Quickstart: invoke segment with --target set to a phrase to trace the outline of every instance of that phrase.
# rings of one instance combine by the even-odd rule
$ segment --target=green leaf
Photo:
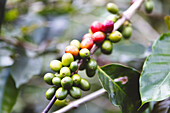
[[[98,75],[102,85],[106,90],[108,93],[110,97],[111,102],[115,105],[119,105],[121,108],[123,113],[137,113],[141,112],[136,110],[140,107],[140,105],[141,103],[139,91],[139,81],[140,73],[134,69],[129,67],[123,66],[119,64],[111,64],[101,67],[98,67]],[[125,81],[124,85],[122,82],[116,82],[116,81],[121,78],[127,78],[127,82],[126,79],[121,79]]]
[[[0,71],[0,113],[10,113],[10,112],[16,101],[19,90],[19,88],[18,90],[15,86],[15,83],[13,79],[9,74],[9,69],[2,69],[4,70]]]
[[[32,77],[32,76],[40,74],[42,66],[42,58],[30,58],[26,57],[22,56],[24,57],[20,57],[15,61],[14,65],[11,68],[11,74],[15,81],[16,85],[17,88],[23,84],[27,83]]]
[[[164,17],[165,23],[167,26],[169,31],[170,29],[170,16],[166,16]]]
[[[142,102],[142,104],[152,101],[158,101],[163,100],[170,96],[170,33],[166,33],[168,34],[163,34],[153,45],[153,51],[151,55],[147,58],[143,66],[143,70],[141,74],[140,81],[140,91]]]

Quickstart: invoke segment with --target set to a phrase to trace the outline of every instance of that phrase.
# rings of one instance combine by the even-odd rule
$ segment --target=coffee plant
[[[63,34],[70,37],[81,30],[77,28],[75,33],[71,25],[71,33],[66,35],[68,31],[63,32],[62,27],[68,26],[67,24],[60,25],[60,22],[48,23],[36,15],[37,14],[52,22],[53,15],[75,14],[81,8],[77,6],[77,10],[72,6],[82,2],[75,0],[64,1],[60,0],[49,1],[39,0],[34,3],[23,0],[19,1],[8,2],[5,0],[0,1],[0,23],[1,27],[0,44],[0,72],[0,113],[40,112],[45,113],[49,112],[57,113],[72,112],[74,108],[80,109],[80,105],[107,93],[112,104],[119,107],[119,111],[106,111],[104,112],[140,113],[170,113],[170,53],[170,32],[162,34],[159,38],[154,37],[154,39],[146,38],[150,41],[146,45],[147,50],[141,63],[139,60],[135,62],[136,66],[124,62],[111,60],[115,57],[118,59],[123,59],[119,52],[122,48],[125,49],[122,54],[129,63],[133,62],[134,57],[130,58],[129,59],[127,51],[131,51],[132,54],[136,54],[138,59],[143,56],[138,54],[142,47],[137,44],[132,44],[131,40],[134,40],[134,33],[138,30],[143,30],[141,34],[136,34],[135,37],[140,42],[142,40],[140,35],[148,32],[149,36],[159,36],[159,34],[144,20],[137,16],[135,22],[131,19],[137,11],[141,11],[139,15],[149,16],[153,13],[157,5],[154,0],[133,0],[128,2],[128,8],[122,12],[117,2],[112,1],[108,2],[104,5],[108,15],[109,16],[99,17],[105,19],[92,20],[89,18],[88,27],[81,37],[82,38],[69,40],[61,36],[66,43],[61,43],[60,45],[59,39],[46,40],[43,38]],[[37,110],[32,110],[28,107],[34,100],[33,107],[36,103],[44,105]],[[164,20],[168,28],[170,27],[170,16],[165,16]],[[81,110],[81,112],[102,112],[99,110],[93,111],[94,108],[87,111],[88,107],[87,106],[86,111]],[[13,31],[10,29],[14,29],[9,25],[16,25],[21,26]],[[107,107],[105,99],[101,100],[102,106]],[[55,29],[48,29],[49,26],[55,26],[61,25]],[[139,24],[140,29],[134,28],[135,24]],[[99,91],[94,91],[94,87],[100,87]],[[38,95],[28,96],[32,93],[41,92],[36,94]],[[79,22],[84,17],[79,17],[79,19],[74,21]],[[18,15],[25,15],[28,11],[28,15],[24,17]],[[43,75],[40,77],[32,77],[35,75]],[[148,42],[144,38],[142,43]],[[42,104],[38,101],[41,97]],[[23,10],[19,10],[15,7],[19,7]],[[24,7],[31,5],[28,9]],[[35,34],[39,30],[40,34]],[[17,99],[18,94],[21,98]],[[93,1],[89,1],[90,5]],[[34,24],[30,24],[34,20]],[[8,54],[6,58],[4,54]],[[35,20],[30,19],[35,17]],[[95,86],[94,82],[98,84]],[[23,109],[20,108],[24,105]]]

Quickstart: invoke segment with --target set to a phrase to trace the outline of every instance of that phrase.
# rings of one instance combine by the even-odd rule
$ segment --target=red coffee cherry
[[[101,31],[102,25],[100,22],[96,21],[95,21],[91,24],[91,28],[90,26],[92,33],[98,32],[96,31]]]
[[[97,32],[95,32],[92,36],[95,43],[101,43],[105,38],[105,34],[103,32],[99,31]]]
[[[65,53],[71,53],[74,57],[78,56],[79,52],[79,49],[77,47],[69,45],[69,47],[68,45],[65,49]]]
[[[102,24],[102,32],[107,33],[111,33],[114,28],[114,24],[112,20],[105,20]]]
[[[86,39],[87,38],[91,38],[92,40],[92,34],[91,33],[87,33],[83,36],[82,40]]]
[[[93,46],[94,42],[92,38],[84,38],[86,39],[82,40],[81,45],[82,50],[84,48],[86,48],[90,50]]]

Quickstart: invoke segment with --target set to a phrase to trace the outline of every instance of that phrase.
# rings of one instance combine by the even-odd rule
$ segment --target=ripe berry
[[[65,48],[65,53],[71,53],[74,57],[78,56],[79,52],[79,49],[77,47],[70,45]]]
[[[74,61],[74,58],[72,54],[70,53],[65,53],[62,57],[62,65],[65,66],[69,66],[71,63],[72,62]]]
[[[69,68],[67,67],[62,67],[60,71],[60,77],[62,78],[66,76],[70,76],[71,74],[71,72]]]
[[[74,74],[72,77],[73,83],[75,86],[78,86],[81,80],[81,78],[78,74]]]
[[[45,95],[48,100],[51,100],[55,93],[56,89],[56,87],[52,87],[47,90]]]
[[[83,40],[82,39],[81,46],[82,50],[84,48],[86,48],[90,50],[93,46],[94,42],[92,38],[87,38]]]
[[[78,48],[79,50],[80,48],[80,42],[77,40],[72,40],[70,43],[71,46],[74,46]]]
[[[57,99],[54,104],[55,106],[62,107],[68,104],[67,100],[59,100]]]
[[[105,33],[111,33],[114,28],[114,24],[112,20],[105,20],[102,24],[102,31]]]
[[[75,72],[78,68],[78,63],[75,61],[71,63],[70,66],[71,71]]]
[[[108,3],[106,7],[109,12],[115,14],[117,14],[119,10],[118,6],[116,4],[112,3]]]
[[[69,92],[65,89],[61,87],[59,88],[58,88],[55,94],[57,99],[62,100],[66,98],[68,93]]]
[[[106,40],[102,43],[101,48],[102,53],[107,54],[111,54],[112,52],[113,46],[111,42],[112,41]]]
[[[119,16],[112,14],[114,15],[110,15],[105,19],[110,20],[111,20],[115,23],[117,21],[118,17]]]
[[[91,28],[90,26],[92,33],[98,32],[96,31],[101,31],[102,25],[100,22],[96,21],[95,21],[91,24]]]
[[[79,53],[81,58],[89,58],[90,56],[90,51],[88,49],[84,48],[85,49],[81,49]]]
[[[92,34],[91,33],[87,33],[83,36],[82,40],[86,39],[87,38],[91,38],[92,40]]]
[[[122,38],[122,34],[118,31],[114,31],[108,36],[110,37],[108,37],[111,42],[115,43],[119,42]]]
[[[53,60],[50,62],[50,66],[51,70],[56,71],[56,72],[60,70],[62,67],[62,63],[58,60]]]
[[[72,87],[69,92],[70,92],[71,97],[76,98],[74,99],[79,99],[81,96],[81,92],[80,88],[76,87]]]
[[[154,5],[153,1],[149,0],[150,1],[146,1],[145,4],[145,10],[147,13],[151,13],[153,9]]]
[[[97,32],[95,32],[92,36],[95,43],[101,43],[105,38],[105,34],[103,32],[99,31]]]
[[[44,76],[44,81],[50,85],[52,85],[52,79],[56,76],[54,74],[50,73],[46,73]]]
[[[61,86],[61,78],[57,77],[54,77],[52,80],[53,85],[56,85],[57,87]]]
[[[88,81],[86,79],[82,78],[80,82],[80,88],[85,91],[88,91],[90,89],[90,85]]]
[[[73,83],[73,80],[69,77],[65,77],[61,80],[61,84],[64,89],[68,89],[72,87]]]
[[[132,33],[132,27],[131,26],[127,26],[123,28],[122,33],[122,34],[125,39],[129,39],[131,37]]]

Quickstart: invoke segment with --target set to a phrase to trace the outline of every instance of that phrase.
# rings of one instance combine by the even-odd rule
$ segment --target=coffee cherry
[[[95,60],[91,58],[88,62],[87,65],[87,69],[92,70],[96,70],[97,68],[97,64],[96,60]]]
[[[106,7],[109,12],[113,14],[117,14],[119,10],[118,6],[116,4],[112,3],[108,3]]]
[[[107,54],[111,54],[112,52],[113,46],[111,42],[112,41],[106,40],[102,43],[101,48],[102,53]]]
[[[110,37],[108,37],[111,42],[115,43],[119,42],[122,38],[122,34],[118,31],[114,31],[108,36]]]
[[[86,69],[86,75],[89,77],[93,77],[95,75],[96,71],[97,70],[94,70]]]
[[[91,28],[90,26],[92,33],[98,32],[96,31],[101,31],[102,25],[100,22],[96,21],[95,21],[91,24]]]
[[[103,32],[99,31],[97,32],[95,32],[92,36],[95,43],[101,43],[105,38],[105,34]]]
[[[87,33],[83,36],[82,40],[89,38],[92,39],[92,34],[91,33]]]
[[[102,32],[107,33],[111,33],[114,28],[114,24],[112,20],[105,20],[102,24]]]
[[[78,63],[75,61],[71,63],[70,66],[71,71],[75,72],[78,68]]]
[[[62,63],[58,60],[53,60],[50,62],[50,66],[51,70],[56,71],[56,72],[60,70],[62,67]]]
[[[48,100],[51,100],[55,93],[56,89],[56,87],[52,87],[47,90],[45,95]]]
[[[52,79],[56,76],[54,74],[50,73],[46,73],[44,76],[44,80],[47,84],[52,85]]]
[[[69,77],[65,77],[61,80],[61,84],[64,89],[70,89],[71,88],[73,84],[73,80]]]
[[[129,39],[131,37],[132,33],[132,27],[131,26],[127,26],[123,28],[122,34],[125,39]]]
[[[76,98],[74,99],[79,99],[81,96],[81,92],[80,88],[76,87],[72,87],[69,92],[70,92],[71,97]]]
[[[70,45],[65,48],[65,53],[71,53],[74,57],[78,56],[79,52],[79,49],[77,47]]]
[[[81,49],[79,53],[81,58],[89,58],[90,56],[90,51],[88,49],[84,48],[85,49]]]
[[[73,83],[75,86],[78,86],[81,80],[81,78],[78,74],[74,74],[72,77]]]
[[[66,76],[70,76],[71,74],[71,72],[69,68],[67,67],[62,67],[60,71],[60,77],[62,78]]]
[[[71,46],[74,46],[78,48],[79,50],[80,48],[80,42],[77,40],[72,40],[70,43]]]
[[[84,48],[86,48],[90,50],[93,46],[94,42],[92,38],[84,38],[86,39],[82,40],[81,45],[82,50]]]
[[[117,21],[118,17],[119,16],[112,14],[114,15],[110,15],[105,19],[110,20],[111,20],[115,23]]]
[[[62,65],[65,66],[69,66],[71,63],[72,62],[74,61],[74,58],[72,54],[70,53],[65,53],[62,57]]]
[[[58,88],[55,94],[57,99],[62,100],[66,98],[68,94],[68,91],[62,87],[61,87],[59,88]]]
[[[147,13],[151,13],[153,9],[154,5],[153,1],[149,0],[150,1],[146,1],[145,4],[145,10]]]
[[[65,100],[59,100],[57,99],[54,103],[55,106],[62,107],[67,105],[69,103]]]
[[[55,86],[59,87],[61,86],[61,78],[57,77],[54,77],[52,80],[53,85],[57,85]]]
[[[90,85],[88,81],[86,79],[82,78],[80,82],[80,88],[85,91],[88,91],[90,89]]]

